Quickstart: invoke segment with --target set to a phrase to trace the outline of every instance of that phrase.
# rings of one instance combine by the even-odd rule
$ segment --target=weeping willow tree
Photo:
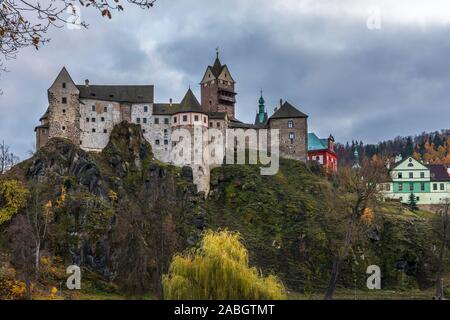
[[[257,269],[249,266],[248,251],[241,243],[240,234],[227,231],[214,232],[206,231],[203,236],[199,247],[175,256],[171,263],[168,274],[163,276],[163,287],[165,299],[178,300],[186,299],[205,300],[235,300],[239,299],[248,300],[273,300],[286,298],[285,289],[283,285],[276,276],[263,277]]]

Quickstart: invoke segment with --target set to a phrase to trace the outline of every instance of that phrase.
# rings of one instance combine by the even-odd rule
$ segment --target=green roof
[[[327,139],[319,139],[316,135],[315,133],[308,133],[308,151],[311,151],[328,149],[328,143]]]

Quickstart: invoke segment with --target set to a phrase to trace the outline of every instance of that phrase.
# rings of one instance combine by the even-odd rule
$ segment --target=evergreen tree
[[[418,210],[418,208],[416,200],[416,197],[412,192],[409,197],[408,204],[409,208],[413,211]]]

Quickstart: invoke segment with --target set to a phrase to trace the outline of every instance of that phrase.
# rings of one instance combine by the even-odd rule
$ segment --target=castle
[[[189,88],[181,102],[154,103],[154,85],[91,85],[87,79],[83,85],[76,85],[66,69],[62,69],[48,91],[48,108],[40,120],[40,125],[35,128],[37,150],[46,144],[48,140],[54,137],[67,138],[87,151],[100,151],[107,145],[113,126],[123,121],[141,125],[144,138],[151,144],[155,157],[160,161],[171,163],[170,153],[178,141],[172,141],[174,129],[183,128],[193,132],[194,128],[201,128],[203,133],[209,128],[219,129],[224,135],[227,128],[242,129],[279,129],[279,156],[306,162],[308,150],[307,116],[289,103],[280,100],[280,106],[274,109],[274,113],[269,118],[262,93],[254,123],[248,124],[237,120],[235,111],[236,99],[235,82],[227,65],[221,64],[218,51],[213,66],[208,66],[200,83],[201,89],[201,104]],[[199,165],[192,165],[194,181],[199,191],[209,192],[209,165],[203,163]],[[201,152],[205,150],[194,150],[194,152]]]

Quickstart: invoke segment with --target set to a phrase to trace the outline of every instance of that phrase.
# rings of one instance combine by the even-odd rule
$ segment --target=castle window
[[[106,111],[107,113],[108,109],[105,105],[104,110],[105,113]]]
[[[166,129],[164,129],[164,133],[167,134],[168,130]]]
[[[66,112],[66,110],[64,109],[62,111],[64,115]]]
[[[104,128],[103,133],[107,133],[107,129],[105,129]]]
[[[96,131],[95,127],[94,129],[93,127],[92,132],[95,133]]]
[[[62,130],[66,130],[66,127],[64,126],[62,126]]]
[[[183,115],[183,122],[187,122],[187,115]]]
[[[194,116],[194,121],[198,121],[199,120],[199,116],[197,115]]]
[[[155,140],[155,144],[158,145],[160,144],[160,141],[159,140]]]
[[[115,96],[112,94],[110,94],[109,97],[112,98]]]
[[[64,81],[62,84],[62,88],[65,89],[66,88],[66,84]]]
[[[164,140],[164,145],[168,145],[168,140]]]
[[[86,120],[86,122],[89,122],[90,120],[91,119],[87,117]]]
[[[294,143],[295,135],[295,133],[294,132],[290,132],[289,134],[289,138],[292,145]]]
[[[288,128],[293,128],[293,122],[294,121],[290,120],[288,122]]]
[[[96,120],[97,119],[93,118],[92,117],[91,122],[95,122]]]
[[[154,124],[159,124],[159,118],[156,117],[154,120]]]
[[[146,133],[146,130],[144,129],[141,131],[144,133]]]
[[[147,118],[143,118],[143,123],[146,124],[147,122]]]
[[[140,123],[140,120],[142,119],[138,118],[136,119],[137,123]]]
[[[96,110],[95,105],[92,105],[91,110],[94,111]]]
[[[164,124],[169,124],[169,118],[164,118]]]
[[[101,117],[101,121],[104,122],[105,120],[105,118],[103,117]]]
[[[174,123],[177,123],[177,117],[174,117],[173,120]]]
[[[81,141],[80,139],[79,144],[82,145],[82,140]]]
[[[68,98],[64,97],[63,96],[62,101],[63,104],[67,104],[67,99]]]
[[[148,112],[148,106],[144,106],[144,112]]]

